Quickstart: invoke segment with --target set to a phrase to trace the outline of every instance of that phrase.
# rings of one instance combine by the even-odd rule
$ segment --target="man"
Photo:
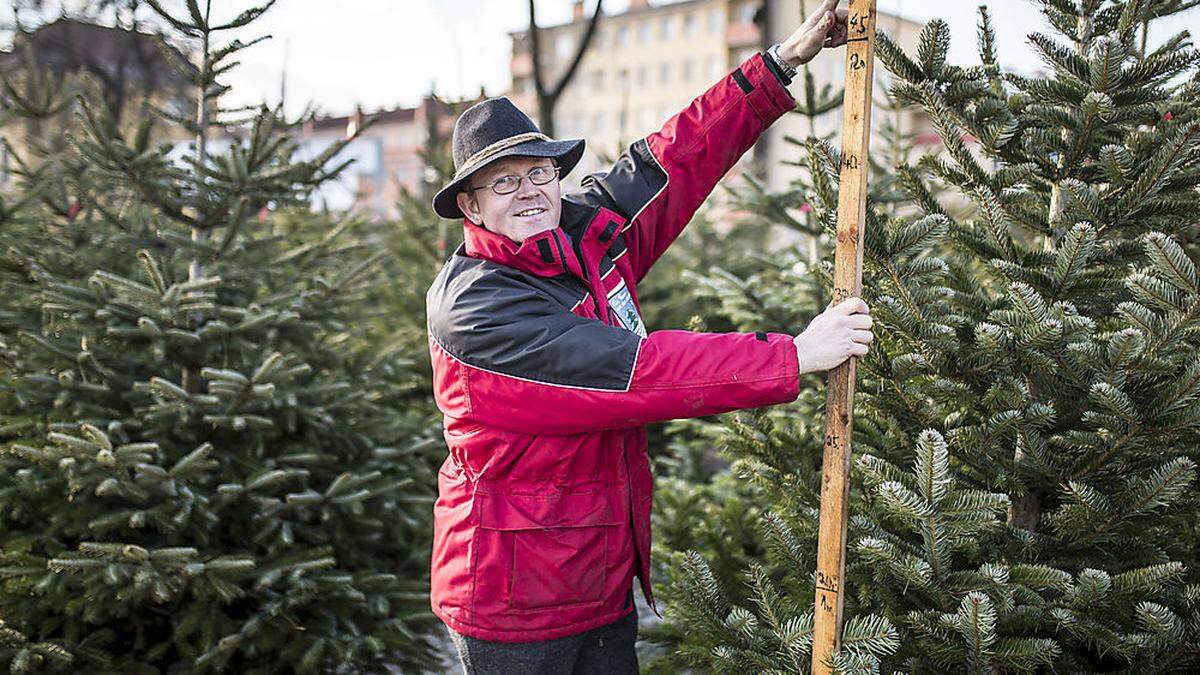
[[[651,476],[644,424],[791,401],[798,395],[800,374],[830,369],[852,356],[864,356],[872,340],[870,310],[858,297],[827,309],[800,334],[706,334],[677,330],[647,331],[640,318],[636,287],[718,182],[769,125],[795,105],[785,87],[797,66],[846,40],[846,12],[827,0],[784,42],[748,59],[647,138],[635,142],[608,172],[585,177],[581,192],[562,196],[558,179],[569,173],[582,156],[583,140],[550,140],[505,98],[484,101],[461,114],[453,134],[455,177],[433,200],[442,217],[464,219],[465,243],[447,262],[427,293],[428,323],[436,400],[442,412],[449,454],[439,473],[432,561],[432,610],[449,626],[467,673],[635,673],[637,617],[631,587],[635,574],[650,608],[657,610],[649,582]]]

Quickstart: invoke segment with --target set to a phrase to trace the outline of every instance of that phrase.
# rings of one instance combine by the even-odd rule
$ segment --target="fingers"
[[[871,344],[873,341],[873,333],[866,330],[855,330],[851,332],[851,340],[856,343],[867,345]]]
[[[816,12],[809,17],[802,26],[801,30],[806,33],[811,33],[812,31],[827,32],[832,26],[832,12]]]
[[[835,48],[847,44],[848,38],[847,33],[843,33],[832,37],[826,38],[823,44],[823,48]]]
[[[836,306],[839,312],[845,314],[862,313],[866,314],[870,311],[866,302],[860,298],[856,297],[851,297],[844,300]]]
[[[868,314],[863,314],[853,314],[846,318],[846,325],[853,329],[868,330],[873,326],[873,318]]]
[[[834,14],[834,19],[826,25],[825,32],[825,38],[823,42],[823,47],[828,48],[837,47],[846,44],[848,36],[848,9],[838,9]],[[828,20],[828,12],[826,18]]]
[[[855,342],[856,343],[852,343],[850,350],[851,355],[861,357],[866,355],[869,351],[868,345]]]
[[[826,12],[831,12],[835,10],[841,0],[823,0],[817,9],[815,13],[819,14]]]
[[[836,22],[828,33],[829,40],[839,46],[846,43],[848,36],[847,14],[843,9],[839,14]]]
[[[819,6],[805,19],[804,26],[809,28],[817,26],[827,19],[826,15],[835,10],[839,0],[823,0]]]

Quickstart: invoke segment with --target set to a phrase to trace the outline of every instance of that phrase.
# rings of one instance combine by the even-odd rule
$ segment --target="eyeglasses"
[[[533,185],[545,185],[557,178],[560,170],[558,166],[538,166],[533,168],[523,176],[513,175],[505,175],[495,180],[489,185],[471,188],[465,191],[472,192],[489,187],[496,195],[504,195],[516,192],[520,187],[522,180],[528,178]]]

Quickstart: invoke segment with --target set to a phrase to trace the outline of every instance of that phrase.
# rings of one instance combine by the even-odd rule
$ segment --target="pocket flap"
[[[577,527],[615,525],[621,524],[620,492],[616,490],[603,490],[598,492],[548,495],[519,495],[477,492],[475,496],[481,528],[499,530],[545,529],[553,527]]]

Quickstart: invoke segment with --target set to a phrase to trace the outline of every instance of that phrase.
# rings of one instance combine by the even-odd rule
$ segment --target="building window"
[[[651,23],[644,21],[637,25],[637,40],[639,44],[645,44],[649,42],[651,35]]]
[[[708,31],[711,33],[716,33],[720,31],[724,22],[724,10],[719,8],[711,11],[708,16]]]
[[[662,17],[660,24],[660,35],[663,40],[669,40],[673,38],[674,24],[674,17],[670,15]]]
[[[595,70],[592,75],[592,86],[594,91],[602,91],[605,86],[605,75],[603,70]]]
[[[685,38],[691,38],[695,37],[696,33],[697,24],[695,15],[692,13],[688,13],[683,16],[682,25],[682,33]]]
[[[621,25],[616,29],[615,40],[615,46],[620,47],[625,47],[628,43],[628,27],[625,25]]]
[[[723,77],[728,69],[724,59],[721,57],[711,57],[709,77],[713,80]]]
[[[617,89],[622,91],[628,88],[629,82],[629,71],[625,68],[621,68],[617,74]]]
[[[659,68],[659,78],[660,84],[664,85],[669,83],[670,79],[670,63],[662,63]]]
[[[647,131],[652,129],[655,122],[653,108],[648,106],[641,109],[640,114],[640,125],[642,129]]]
[[[738,17],[740,22],[750,24],[754,23],[754,17],[759,7],[759,3],[752,1],[750,2],[743,2],[738,8]]]
[[[638,66],[637,77],[637,82],[638,86],[643,87],[649,85],[649,68],[644,65]]]
[[[690,82],[693,76],[695,67],[694,60],[689,58],[683,62],[682,71],[682,79],[686,82]]]

